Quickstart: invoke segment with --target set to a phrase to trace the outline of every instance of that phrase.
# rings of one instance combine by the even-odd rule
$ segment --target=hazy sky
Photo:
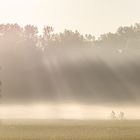
[[[2,23],[13,22],[17,22],[22,25],[27,24],[32,24],[36,25],[40,27],[46,25],[51,25],[55,27],[56,31],[63,31],[65,27],[66,28],[71,29],[77,29],[82,33],[91,33],[95,35],[98,35],[102,33],[109,32],[109,31],[113,32],[121,25],[130,25],[140,21],[140,7],[139,9],[140,1],[138,0],[23,0],[0,0],[0,22]]]

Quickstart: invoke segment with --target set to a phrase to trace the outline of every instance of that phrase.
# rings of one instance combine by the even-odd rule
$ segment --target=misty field
[[[68,120],[70,121],[62,120],[46,120],[32,120],[28,121],[22,120],[11,120],[13,121],[8,120],[4,120],[1,122],[0,129],[0,140],[140,140],[140,121],[76,121]]]

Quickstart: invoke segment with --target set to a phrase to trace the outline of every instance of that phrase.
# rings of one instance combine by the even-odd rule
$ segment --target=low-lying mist
[[[28,104],[6,105],[1,105],[0,108],[0,119],[50,119],[67,119],[71,120],[75,119],[86,120],[93,120],[91,119],[100,120],[109,120],[113,118],[111,118],[111,114],[112,110],[114,110],[116,114],[117,119],[119,119],[119,114],[122,110],[124,113],[124,119],[131,120],[140,118],[140,114],[139,110],[140,110],[139,106],[121,106],[117,107],[111,106],[101,106],[93,105],[73,104],[45,104],[42,103],[38,104]]]

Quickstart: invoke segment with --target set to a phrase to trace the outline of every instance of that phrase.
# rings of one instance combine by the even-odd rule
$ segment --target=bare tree
[[[111,118],[112,120],[116,120],[117,119],[116,114],[113,110],[111,113]]]
[[[119,118],[120,120],[124,120],[124,116],[125,116],[124,112],[120,112],[119,114]]]

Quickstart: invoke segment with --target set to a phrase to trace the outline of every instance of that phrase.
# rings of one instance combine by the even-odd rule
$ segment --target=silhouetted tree
[[[89,42],[94,42],[95,40],[95,36],[94,36],[90,34],[86,34],[85,36],[85,40]]]
[[[111,118],[112,120],[116,120],[117,119],[116,114],[113,110],[111,113]]]
[[[42,43],[46,46],[52,45],[50,44],[53,42],[53,38],[52,34],[54,30],[53,27],[49,26],[45,26],[43,29],[43,38]]]
[[[31,25],[27,25],[24,27],[24,31],[25,37],[29,38],[33,38],[36,37],[36,36],[38,32],[38,31],[37,27]]]

